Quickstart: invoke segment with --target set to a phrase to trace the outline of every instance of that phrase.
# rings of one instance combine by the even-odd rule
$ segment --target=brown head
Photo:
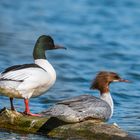
[[[91,89],[95,89],[99,90],[101,94],[109,92],[109,84],[113,82],[130,82],[127,80],[125,80],[121,78],[118,74],[113,72],[102,71],[98,73],[96,77],[93,81],[91,85]]]

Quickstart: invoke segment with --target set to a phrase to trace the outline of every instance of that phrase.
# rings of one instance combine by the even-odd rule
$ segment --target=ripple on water
[[[46,2],[45,0],[38,1],[28,0],[11,2],[10,0],[1,0],[0,3],[0,50],[0,69],[1,71],[6,67],[17,64],[28,63],[26,62],[32,63],[32,50],[37,37],[42,34],[50,34],[54,39],[56,44],[65,46],[67,50],[46,51],[47,57],[57,71],[57,79],[54,87],[45,94],[37,98],[31,100],[31,108],[33,112],[39,112],[61,100],[86,93],[99,96],[97,91],[90,91],[89,88],[91,82],[97,72],[103,70],[114,71],[118,73],[123,77],[133,82],[132,83],[126,84],[111,84],[111,91],[115,104],[114,115],[109,122],[115,122],[127,131],[140,136],[140,114],[139,109],[140,87],[139,83],[140,77],[140,69],[139,58],[140,50],[139,48],[140,44],[139,40],[140,40],[139,26],[140,20],[139,15],[140,1],[138,0],[110,1],[112,0],[100,1],[89,0],[77,1],[72,0],[70,1],[63,0],[51,1]],[[38,139],[36,135],[28,135],[24,136],[13,133],[0,131],[0,139]],[[0,97],[0,107],[9,106],[9,102],[7,97]],[[14,103],[19,111],[24,109],[23,101],[17,99]],[[39,139],[45,139],[47,139],[40,135]]]

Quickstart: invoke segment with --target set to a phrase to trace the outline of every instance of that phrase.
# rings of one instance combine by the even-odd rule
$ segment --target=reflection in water
[[[114,115],[110,121],[110,123],[115,122],[121,127],[132,133],[140,136],[140,119],[139,100],[140,96],[139,92],[140,88],[139,84],[140,68],[139,56],[140,52],[139,46],[140,46],[139,40],[140,34],[139,28],[140,18],[139,19],[140,11],[139,9],[140,5],[140,0],[135,0],[113,1],[109,0],[103,1],[83,0],[73,1],[75,0],[67,1],[63,0],[51,1],[39,0],[41,1],[26,0],[22,1],[16,0],[12,2],[9,0],[0,0],[0,7],[0,68],[1,72],[5,68],[12,65],[25,63],[33,61],[32,56],[32,49],[37,38],[42,34],[49,34],[54,38],[55,42],[68,48],[66,52],[57,51],[47,52],[47,57],[57,71],[57,80],[55,86],[46,94],[37,98],[31,99],[32,112],[40,112],[60,100],[85,93],[93,94],[98,96],[97,91],[90,91],[89,88],[91,81],[97,72],[101,70],[108,70],[120,73],[121,76],[132,81],[131,84],[122,84],[111,85],[111,91],[115,104],[115,111]],[[38,139],[37,135],[28,135],[24,136],[13,133],[11,133],[0,131],[0,138],[11,139]],[[9,107],[9,102],[7,97],[0,96],[0,108],[5,106]],[[18,110],[23,110],[24,106],[22,100],[16,99],[14,102]],[[47,139],[42,136],[39,139]]]

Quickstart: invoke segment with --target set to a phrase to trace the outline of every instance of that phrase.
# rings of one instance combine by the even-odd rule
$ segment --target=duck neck
[[[35,60],[38,59],[46,59],[45,53],[45,49],[39,44],[36,44],[33,51],[33,57]]]
[[[111,113],[110,118],[113,114],[114,105],[113,100],[109,91],[105,93],[101,93],[100,96],[101,99],[108,103],[111,109]]]
[[[35,64],[39,65],[41,67],[45,70],[46,70],[46,71],[48,74],[50,78],[48,85],[49,84],[54,84],[54,83],[56,79],[56,73],[54,69],[50,63],[45,59],[35,59]]]

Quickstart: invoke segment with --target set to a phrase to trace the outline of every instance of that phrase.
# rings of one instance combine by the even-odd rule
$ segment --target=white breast
[[[50,84],[54,84],[54,83],[56,79],[56,73],[54,69],[50,63],[45,59],[36,59],[35,62],[35,64],[39,65],[41,67],[48,72],[48,73],[51,77]]]
[[[55,82],[56,80],[56,73],[54,69],[50,63],[46,60],[42,59],[39,59],[35,60],[35,63],[41,67],[48,73],[49,77],[49,81],[43,85],[39,85],[41,86],[37,88],[34,92],[32,96],[34,96],[32,97],[38,96],[49,89]],[[43,78],[45,78],[44,76]]]
[[[111,108],[111,113],[110,118],[111,118],[113,114],[114,106],[112,98],[110,93],[105,93],[101,94],[100,98],[108,103]]]
[[[51,65],[47,60],[43,59],[39,59],[35,60],[35,63],[41,67],[43,68],[36,68],[32,67],[20,69],[18,70],[10,71],[1,75],[0,76],[0,77],[5,80],[0,80],[0,91],[2,94],[3,95],[15,98],[28,98],[38,96],[42,94],[48,90],[55,82],[56,78],[56,74],[55,71]]]

